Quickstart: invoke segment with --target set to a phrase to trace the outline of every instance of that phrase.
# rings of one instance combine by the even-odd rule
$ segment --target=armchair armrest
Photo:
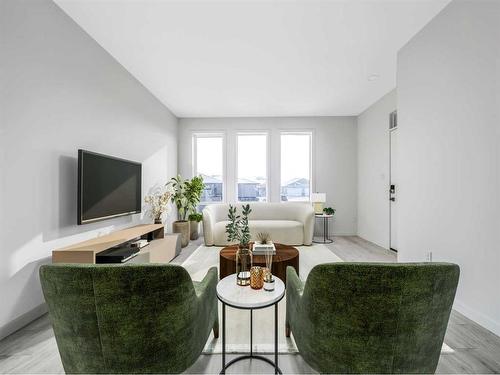
[[[202,281],[197,282],[193,282],[193,283],[197,297],[205,299],[209,294],[213,294],[213,295],[216,300],[216,287],[218,280],[218,273],[216,267],[211,267],[207,272],[205,276]]]
[[[218,272],[216,267],[211,267],[201,282],[192,282],[199,302],[199,318],[197,323],[204,329],[213,329],[215,338],[218,337],[219,324],[218,315],[218,301],[216,293],[216,287],[218,280]],[[202,347],[205,343],[201,343]]]
[[[301,299],[305,283],[300,279],[294,267],[288,266],[286,271],[287,279],[286,284],[287,300],[291,298],[294,299]]]
[[[294,267],[288,266],[287,269],[286,292],[286,320],[285,324],[286,328],[286,336],[289,337],[290,336],[290,332],[293,327],[294,322],[298,319],[298,312],[301,301],[304,288],[304,283],[300,279]]]

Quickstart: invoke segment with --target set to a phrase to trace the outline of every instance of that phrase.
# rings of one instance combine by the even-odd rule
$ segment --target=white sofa
[[[314,228],[314,211],[312,207],[309,203],[253,203],[249,202],[252,211],[249,216],[249,227],[252,241],[256,239],[256,235],[260,232],[265,232],[269,233],[273,242],[291,245],[311,245]],[[228,245],[227,236],[225,228],[228,223],[227,217],[229,208],[229,204],[214,204],[206,206],[203,210],[203,227],[205,246],[224,246]],[[237,205],[240,214],[242,203]]]

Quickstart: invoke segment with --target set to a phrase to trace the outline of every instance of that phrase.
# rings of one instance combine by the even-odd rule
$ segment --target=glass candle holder
[[[272,279],[272,274],[270,269],[266,267],[264,267],[263,270],[263,274],[264,282],[269,281]]]
[[[250,272],[252,265],[252,259],[253,259],[251,250],[247,248],[243,247],[239,247],[236,254],[236,267],[237,281],[237,285],[244,286],[250,285]]]
[[[250,273],[250,284],[251,288],[256,289],[260,289],[263,287],[264,281],[263,274],[263,270],[260,266],[255,266],[251,268]]]
[[[270,269],[266,267],[263,271],[264,278],[263,279],[263,286],[265,291],[274,291],[275,282]]]

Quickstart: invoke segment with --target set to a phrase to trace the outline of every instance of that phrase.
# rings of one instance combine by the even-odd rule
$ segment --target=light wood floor
[[[445,342],[456,351],[451,354],[443,354],[440,359],[437,373],[500,373],[500,338],[453,310],[446,335]],[[53,334],[47,314],[11,335],[0,342],[0,373],[64,373]],[[392,252],[379,247],[358,237],[344,236],[335,238],[335,242],[327,246],[344,261],[360,261],[396,262],[396,255]],[[280,366],[284,373],[315,373],[304,361],[299,354],[283,354],[279,356]],[[221,355],[201,355],[195,364],[185,372],[190,373],[219,373],[221,366]],[[258,360],[239,362],[229,369],[227,373],[269,373],[274,370],[268,365]],[[181,264],[197,247],[202,242],[199,240],[189,245],[173,262]],[[233,356],[228,356],[229,361]]]

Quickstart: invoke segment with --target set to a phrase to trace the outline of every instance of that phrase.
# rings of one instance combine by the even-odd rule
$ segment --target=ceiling
[[[357,115],[396,86],[396,52],[447,4],[450,0],[355,0],[321,1],[302,0],[292,1],[228,0],[224,1],[100,0],[54,0],[59,6],[178,117],[283,116],[300,116]]]

